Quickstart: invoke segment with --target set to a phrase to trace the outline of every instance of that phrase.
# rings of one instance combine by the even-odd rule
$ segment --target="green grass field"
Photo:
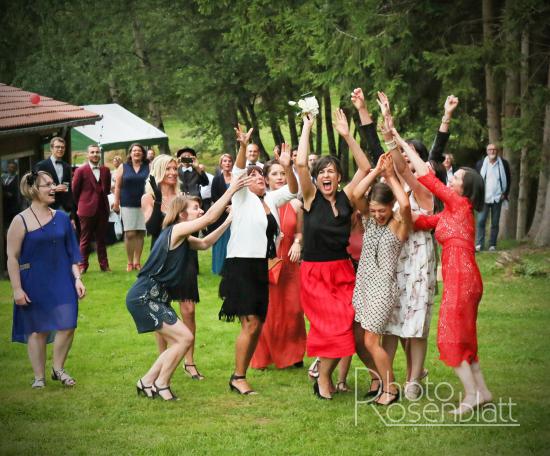
[[[153,335],[138,335],[125,306],[125,293],[134,281],[134,273],[125,273],[123,248],[120,244],[108,250],[113,273],[101,274],[94,257],[84,279],[89,294],[80,304],[79,325],[66,368],[79,382],[74,389],[65,389],[49,379],[44,390],[31,390],[32,373],[24,345],[10,343],[12,310],[9,281],[0,281],[0,352],[2,371],[0,378],[0,455],[175,454],[400,454],[415,455],[438,454],[548,454],[550,402],[547,393],[550,353],[548,349],[550,320],[549,251],[522,249],[522,261],[500,267],[496,261],[498,254],[482,254],[478,257],[484,279],[485,291],[479,312],[478,327],[481,365],[495,398],[511,398],[515,405],[511,413],[520,427],[470,427],[465,423],[451,427],[386,427],[372,406],[359,405],[357,426],[354,419],[354,394],[338,394],[332,402],[315,400],[305,369],[249,371],[251,384],[262,394],[252,397],[242,397],[229,392],[227,383],[233,367],[233,344],[239,326],[218,321],[217,277],[210,275],[210,252],[200,253],[200,282],[201,300],[197,310],[198,327],[196,361],[206,380],[202,382],[192,381],[178,368],[171,385],[182,400],[172,403],[136,397],[135,383],[157,356]],[[435,312],[426,364],[431,382],[448,382],[459,392],[459,385],[451,370],[438,361],[435,340],[437,317]],[[402,381],[404,376],[404,357],[400,350],[395,363],[397,379]],[[355,358],[348,382],[354,387],[353,368],[360,365]],[[366,380],[360,379],[359,392],[365,393]],[[455,424],[447,415],[442,422]],[[46,367],[51,370],[51,358]]]

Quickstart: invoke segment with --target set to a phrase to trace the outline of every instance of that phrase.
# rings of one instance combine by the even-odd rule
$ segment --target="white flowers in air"
[[[302,99],[298,100],[298,102],[292,101],[288,102],[290,106],[297,106],[301,110],[297,115],[302,116],[309,114],[315,117],[319,114],[319,105],[317,99],[313,96],[307,96]]]

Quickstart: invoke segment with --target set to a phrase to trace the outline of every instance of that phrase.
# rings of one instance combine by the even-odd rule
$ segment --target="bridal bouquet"
[[[319,106],[318,102],[314,96],[309,93],[301,96],[305,97],[297,101],[299,102],[291,101],[288,102],[290,106],[295,106],[300,109],[300,113],[299,111],[297,115],[301,117],[307,114],[310,114],[315,117],[319,114]]]

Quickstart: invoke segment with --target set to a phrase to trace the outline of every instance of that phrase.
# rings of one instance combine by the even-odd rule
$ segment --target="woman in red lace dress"
[[[478,305],[481,299],[483,291],[482,279],[475,258],[475,228],[474,209],[479,210],[484,201],[484,185],[481,176],[472,168],[461,168],[454,175],[449,188],[440,182],[416,153],[393,129],[394,138],[405,152],[417,171],[419,182],[444,203],[444,211],[434,215],[419,215],[415,222],[415,230],[435,230],[435,237],[442,246],[442,269],[444,290],[439,315],[437,342],[441,360],[454,369],[464,386],[465,395],[454,413],[461,414],[481,404],[493,400],[479,367],[476,327]]]
[[[269,302],[266,319],[259,341],[251,361],[251,367],[257,369],[265,368],[273,363],[278,368],[303,365],[303,359],[306,347],[306,335],[304,315],[300,301],[300,266],[299,261],[301,252],[302,232],[302,217],[301,201],[294,199],[279,208],[278,213],[280,225],[280,236],[277,248],[277,257],[282,259],[282,266],[277,284],[269,284]],[[270,191],[279,189],[287,183],[285,171],[282,165],[276,160],[271,160],[265,164],[263,170],[267,185]]]

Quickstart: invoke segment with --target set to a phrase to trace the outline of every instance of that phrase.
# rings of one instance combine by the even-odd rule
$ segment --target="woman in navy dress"
[[[220,158],[219,163],[220,171],[214,178],[212,182],[211,195],[212,202],[214,202],[221,197],[228,187],[231,181],[233,164],[233,157],[229,154],[223,154]],[[220,276],[227,253],[227,246],[230,236],[230,228],[224,232],[224,233],[214,245],[212,249],[212,272]],[[226,215],[222,215],[219,220],[209,227],[209,230],[213,230],[225,220]]]
[[[192,344],[194,337],[190,330],[177,316],[170,304],[183,284],[187,262],[193,261],[189,250],[203,250],[212,245],[229,225],[230,219],[212,233],[201,239],[191,236],[215,221],[224,211],[234,192],[244,185],[244,179],[240,179],[232,184],[226,193],[214,204],[204,216],[198,198],[179,195],[172,199],[163,222],[164,229],[159,236],[146,263],[138,275],[137,280],[127,294],[126,305],[135,322],[138,333],[152,332],[156,331],[168,344],[168,348],[162,352],[148,371],[136,382],[137,393],[150,398],[159,396],[164,400],[177,400],[170,388],[170,383],[173,373]]]
[[[14,305],[12,336],[12,342],[27,343],[29,356],[34,373],[33,388],[44,388],[45,381],[46,344],[54,341],[53,356],[52,379],[61,381],[64,386],[73,386],[76,382],[63,368],[71,346],[77,324],[78,306],[78,299],[85,296],[85,288],[81,280],[78,264],[81,260],[75,233],[68,216],[64,212],[51,209],[47,206],[55,201],[54,180],[46,171],[26,173],[21,182],[21,194],[31,202],[29,207],[14,218],[8,230],[7,239],[8,270],[13,291]]]

